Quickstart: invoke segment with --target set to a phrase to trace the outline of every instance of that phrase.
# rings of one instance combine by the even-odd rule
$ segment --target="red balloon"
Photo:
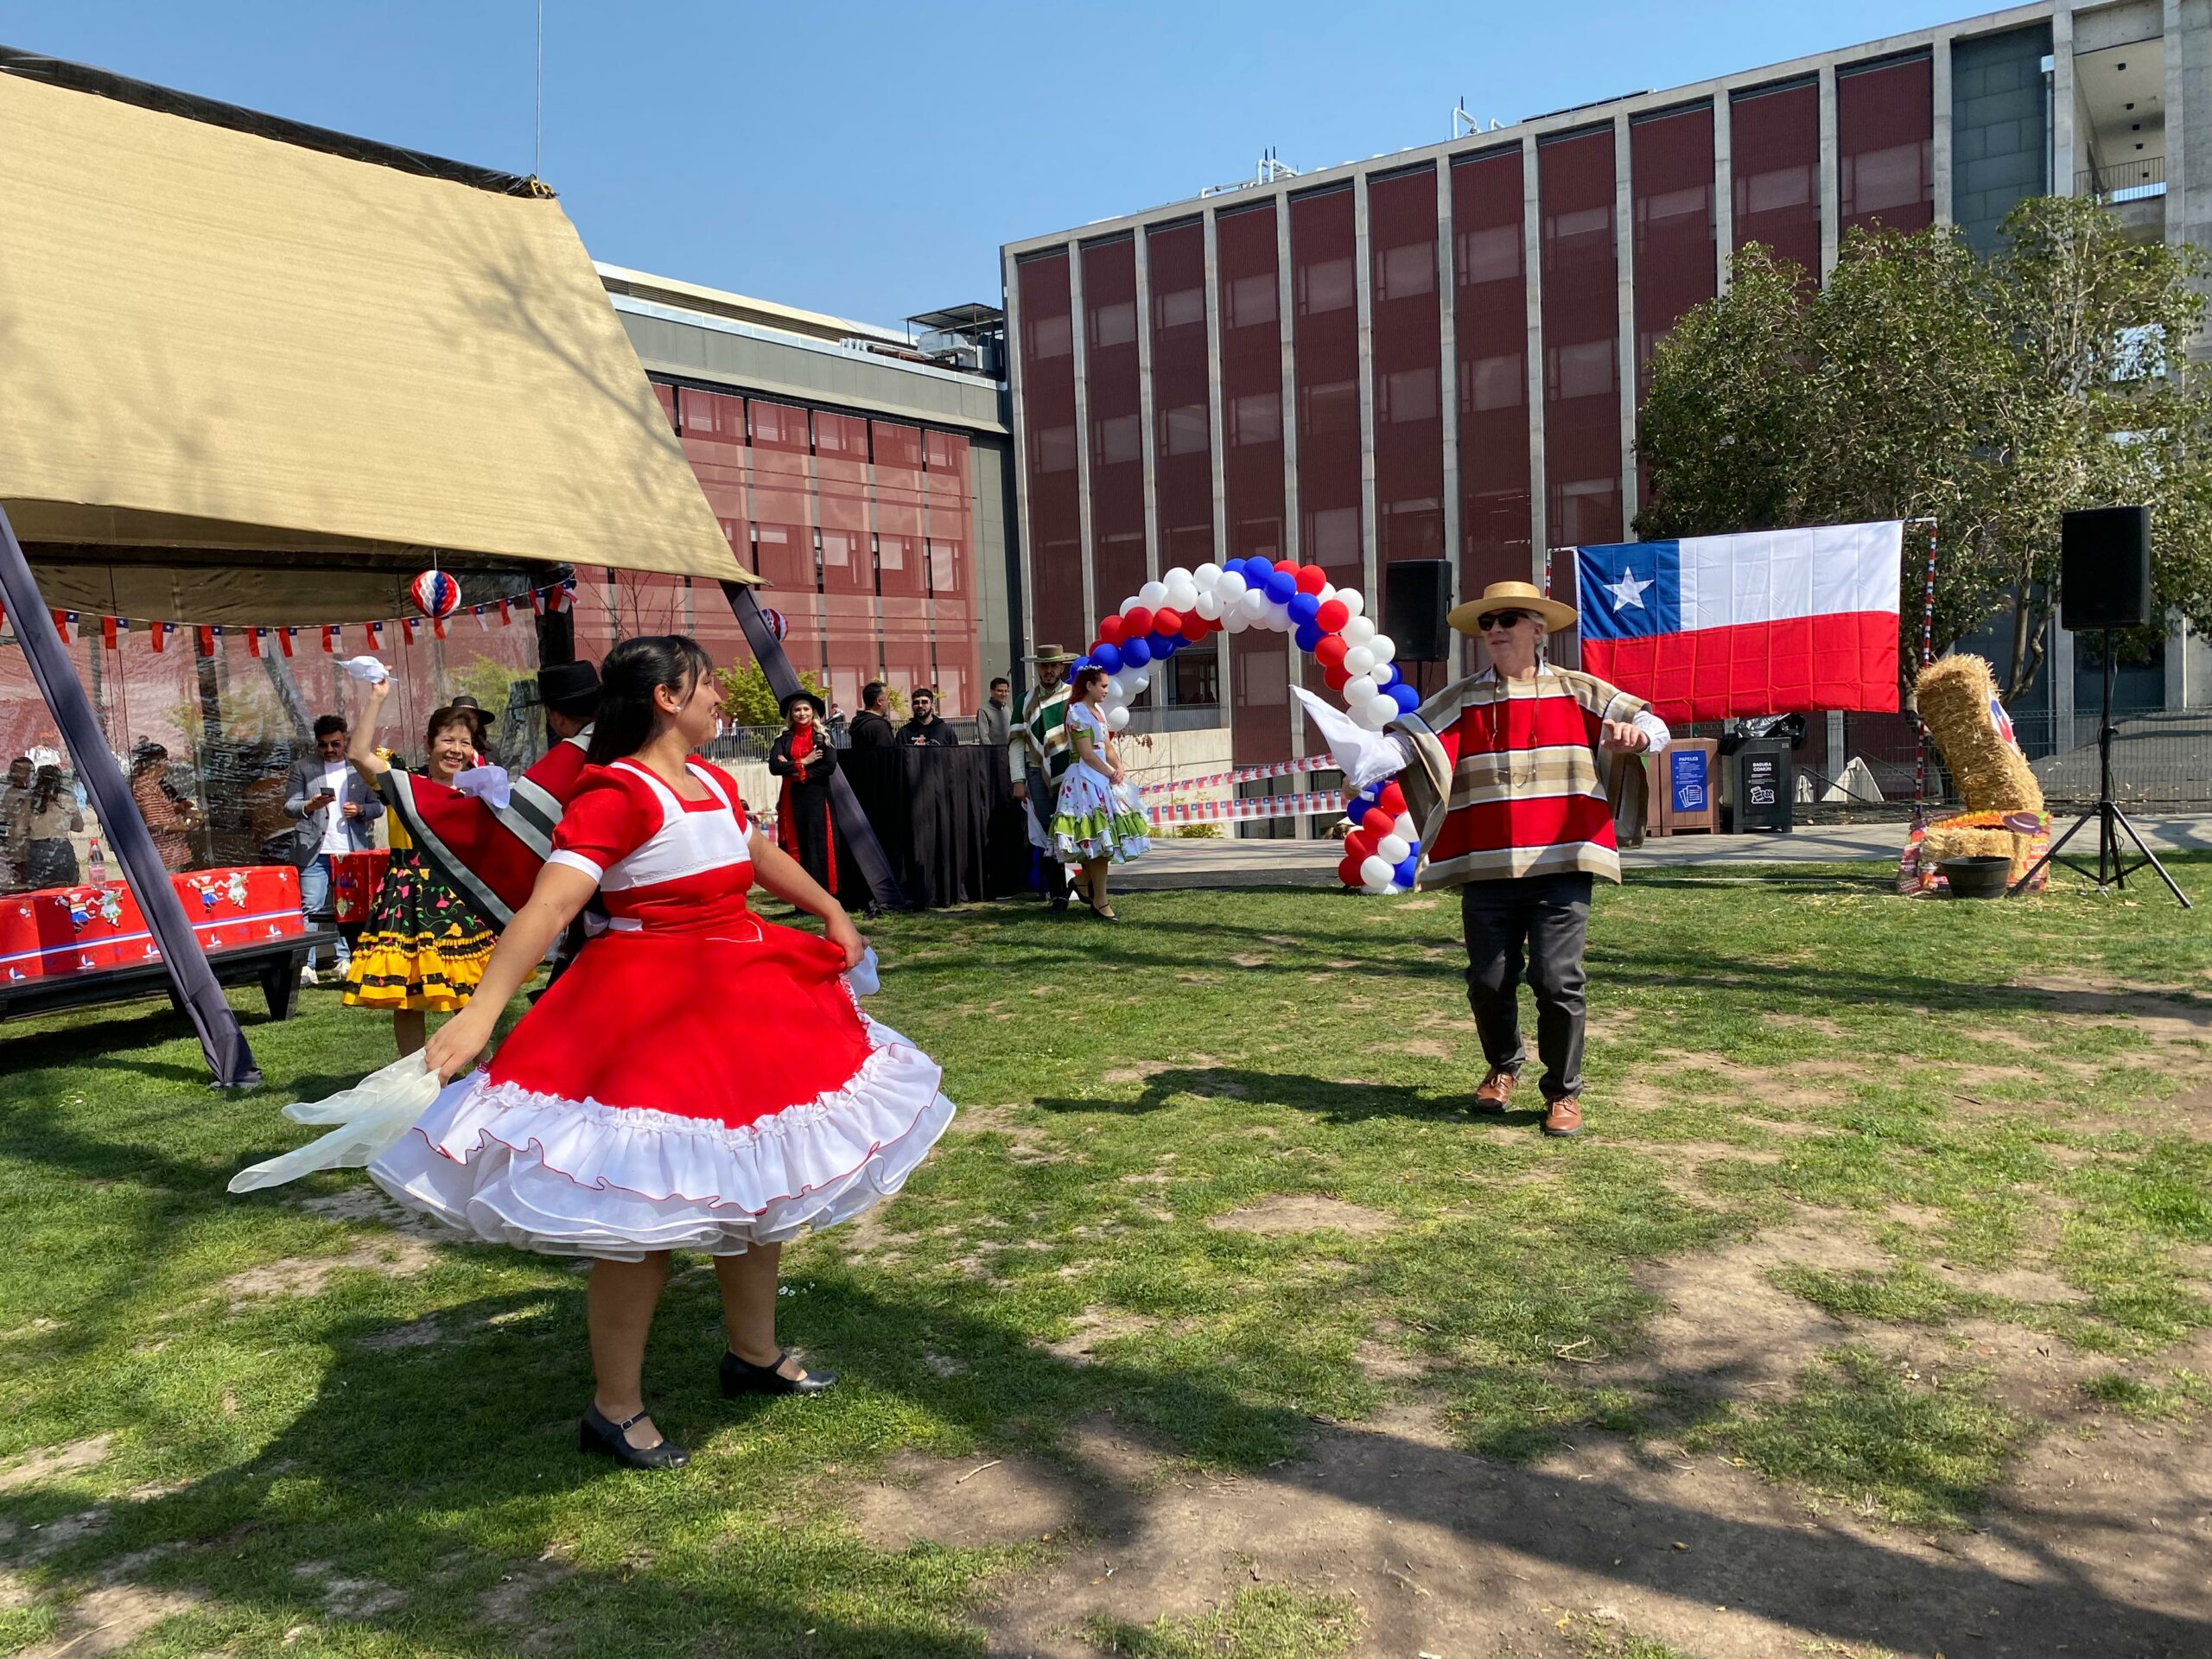
[[[1123,613],[1122,620],[1126,639],[1140,639],[1154,632],[1154,615],[1148,608],[1140,605]]]
[[[1361,829],[1377,842],[1394,831],[1395,816],[1377,807],[1368,809],[1361,821]]]
[[[1341,692],[1352,677],[1340,665],[1325,668],[1323,677],[1325,683],[1332,691]]]
[[[1098,630],[1098,637],[1101,641],[1118,646],[1127,636],[1126,620],[1117,614],[1103,620]]]
[[[1349,648],[1340,635],[1329,632],[1317,643],[1313,653],[1314,658],[1325,669],[1337,668],[1342,664]]]
[[[1184,639],[1193,642],[1201,641],[1217,631],[1221,625],[1217,620],[1208,620],[1193,611],[1185,615],[1182,620],[1182,632]]]
[[[1277,571],[1295,575],[1298,567],[1294,562],[1286,558],[1276,561],[1273,568]]]
[[[1328,585],[1325,572],[1318,565],[1303,565],[1296,568],[1294,572],[1298,590],[1306,594],[1318,594],[1324,587]]]
[[[1402,785],[1394,779],[1380,791],[1377,798],[1380,810],[1390,815],[1392,820],[1408,810]]]
[[[1359,874],[1359,862],[1348,855],[1338,867],[1338,872],[1341,883],[1347,887],[1358,887],[1363,886]]]
[[[1371,836],[1363,830],[1353,832],[1346,840],[1347,859],[1363,865],[1367,858],[1377,855],[1377,842],[1379,838]]]
[[[1174,635],[1184,632],[1184,617],[1180,612],[1164,607],[1154,613],[1152,620],[1154,632],[1164,635]]]
[[[1350,609],[1340,599],[1332,598],[1321,604],[1314,619],[1316,625],[1325,633],[1334,633],[1341,630],[1351,619]]]

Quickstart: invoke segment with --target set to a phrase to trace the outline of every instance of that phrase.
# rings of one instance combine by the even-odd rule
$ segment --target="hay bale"
[[[1998,694],[1989,663],[1976,655],[1954,652],[1925,667],[1918,677],[1916,696],[1920,715],[1971,811],[2042,813],[2044,804],[2040,786],[2019,751],[1999,734],[1991,710]]]

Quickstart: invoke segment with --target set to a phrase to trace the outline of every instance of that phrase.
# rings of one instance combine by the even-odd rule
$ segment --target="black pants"
[[[1585,872],[1470,882],[1461,888],[1469,996],[1486,1060],[1493,1067],[1518,1075],[1526,1058],[1519,1026],[1517,989],[1525,972],[1538,1004],[1538,1052],[1545,1068],[1541,1090],[1547,1101],[1580,1094],[1585,1034],[1585,947],[1593,878]]]
[[[1052,821],[1057,804],[1057,789],[1039,770],[1033,767],[1027,770],[1026,781],[1029,804],[1034,810],[1049,842]],[[1070,896],[1070,886],[1066,869],[1048,847],[1041,855],[1048,898],[1055,904],[1065,905]]]

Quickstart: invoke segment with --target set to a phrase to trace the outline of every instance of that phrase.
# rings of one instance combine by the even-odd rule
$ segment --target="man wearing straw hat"
[[[1524,971],[1536,999],[1545,1135],[1567,1137],[1580,1133],[1585,1020],[1585,944],[1594,878],[1620,880],[1616,815],[1632,845],[1640,836],[1644,772],[1634,757],[1664,749],[1671,734],[1644,702],[1589,674],[1552,667],[1541,657],[1547,630],[1572,626],[1577,613],[1527,582],[1502,582],[1448,615],[1453,629],[1484,640],[1492,665],[1446,688],[1378,735],[1300,690],[1299,693],[1355,790],[1398,773],[1421,845],[1421,887],[1460,887],[1470,1000],[1489,1070],[1475,1092],[1474,1110],[1490,1115],[1504,1111],[1525,1059],[1516,992]]]
[[[1039,645],[1028,660],[1035,670],[1036,683],[1026,698],[1019,721],[1014,724],[1007,747],[1013,797],[1027,804],[1031,844],[1045,850],[1044,863],[1051,908],[1060,912],[1068,909],[1069,887],[1066,868],[1052,855],[1045,828],[1054,810],[1059,781],[1071,760],[1065,723],[1071,692],[1065,682],[1067,668],[1077,658],[1056,645]]]

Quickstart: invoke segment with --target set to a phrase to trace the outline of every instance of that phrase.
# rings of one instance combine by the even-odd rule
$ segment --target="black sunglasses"
[[[1524,620],[1533,620],[1534,613],[1526,610],[1507,609],[1484,614],[1478,618],[1478,628],[1484,632],[1496,626],[1503,626],[1509,628],[1516,626]]]

